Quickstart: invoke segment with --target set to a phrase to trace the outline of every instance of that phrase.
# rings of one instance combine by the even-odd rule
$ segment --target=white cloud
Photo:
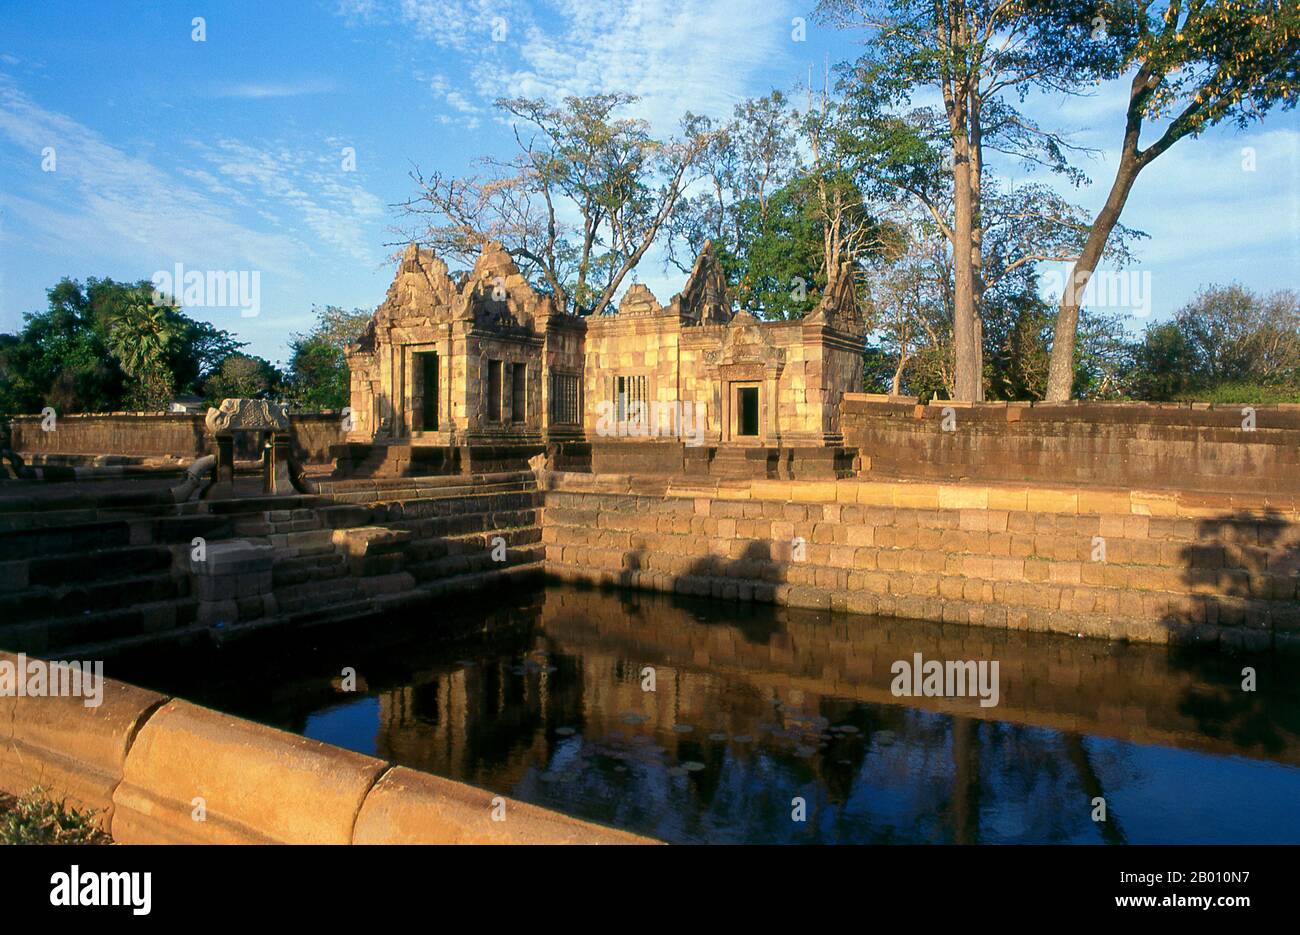
[[[377,262],[369,247],[373,237],[369,227],[384,216],[384,204],[361,185],[354,173],[343,169],[345,146],[333,139],[316,151],[280,144],[264,149],[224,137],[213,144],[191,143],[212,168],[195,174],[214,192],[259,205],[276,224],[296,214],[315,236],[316,242],[370,265]],[[269,210],[271,204],[278,204],[281,210]]]
[[[435,96],[459,115],[485,111],[498,96],[542,97],[555,102],[566,96],[618,91],[634,94],[643,99],[631,112],[650,121],[658,133],[671,133],[685,109],[716,116],[728,115],[736,101],[750,93],[753,76],[783,62],[791,54],[789,13],[784,3],[756,4],[749,0],[606,0],[555,0],[531,6],[506,0],[395,0],[386,6],[371,1],[361,10],[350,5],[341,12],[366,24],[389,23],[420,41],[458,54],[465,78],[455,85],[443,74],[427,80]]]
[[[186,184],[183,179],[105,141],[99,134],[63,114],[44,110],[16,89],[0,82],[0,137],[29,159],[32,170],[21,173],[27,185],[22,196],[10,189],[2,195],[7,206],[39,234],[59,240],[65,253],[99,257],[127,257],[150,268],[162,268],[173,262],[232,264],[297,276],[295,256],[298,252],[292,237],[252,230],[238,220],[228,204]],[[50,146],[57,161],[54,172],[40,172],[41,153]],[[11,186],[20,175],[10,174]]]
[[[336,86],[331,82],[317,79],[306,79],[298,81],[278,82],[249,82],[226,86],[217,90],[215,96],[225,98],[252,99],[282,98],[333,92]]]

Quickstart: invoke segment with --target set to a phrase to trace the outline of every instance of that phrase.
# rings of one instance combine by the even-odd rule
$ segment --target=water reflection
[[[551,588],[492,608],[434,609],[401,621],[373,621],[319,637],[308,652],[300,641],[227,648],[187,660],[184,686],[166,684],[175,666],[144,666],[133,679],[337,744],[601,822],[675,841],[884,843],[1300,841],[1300,825],[1290,805],[1300,788],[1300,701],[1296,666],[1271,657],[1243,660],[1040,635],[682,600],[664,596]],[[977,699],[894,698],[889,665],[916,652],[933,659],[997,659],[1001,670],[1001,703],[981,709]],[[357,669],[366,690],[349,696],[335,687],[343,665]],[[1240,691],[1242,665],[1258,669],[1259,692]],[[1092,820],[1096,798],[1106,801],[1107,821]],[[642,690],[651,669],[656,691]],[[806,821],[792,820],[802,801]]]

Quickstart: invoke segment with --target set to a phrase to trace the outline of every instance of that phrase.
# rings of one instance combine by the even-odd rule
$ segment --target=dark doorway
[[[526,365],[522,363],[514,363],[511,369],[512,382],[511,395],[511,422],[516,423],[523,423],[526,418]]]
[[[423,352],[416,354],[421,396],[421,402],[419,412],[420,422],[418,429],[422,431],[437,431],[439,427],[438,414],[439,363],[437,352]]]
[[[738,425],[737,435],[754,437],[759,434],[759,392],[757,387],[741,387],[737,389]]]
[[[487,422],[501,422],[502,399],[502,360],[488,360],[486,376],[487,384]]]

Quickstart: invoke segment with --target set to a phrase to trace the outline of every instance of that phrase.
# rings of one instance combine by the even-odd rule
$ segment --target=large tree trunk
[[[1075,352],[1082,295],[1102,256],[1109,236],[1116,225],[1141,166],[1135,154],[1125,152],[1122,156],[1111,191],[1103,208],[1095,220],[1080,256],[1072,268],[1063,290],[1054,331],[1045,400],[1053,402],[1068,401],[1072,396],[1075,371]]]
[[[954,399],[972,401],[978,400],[981,381],[977,337],[973,254],[974,244],[974,211],[969,152],[963,140],[958,140],[953,167],[954,189],[953,260],[954,264],[954,325],[953,334],[955,365]]]
[[[894,396],[901,396],[901,377],[906,365],[908,358],[907,354],[901,354],[895,371],[891,379],[890,390],[890,394]]]
[[[972,353],[976,379],[973,401],[983,401],[985,397],[983,374],[984,351],[982,318],[985,284],[983,273],[982,240],[984,218],[982,214],[982,100],[977,93],[971,93],[970,100],[971,165],[969,175],[972,194],[971,273],[971,285],[973,297],[972,338]]]
[[[1072,398],[1078,323],[1082,293],[1101,259],[1108,239],[1117,223],[1135,180],[1142,168],[1172,144],[1174,138],[1168,132],[1155,144],[1140,153],[1139,144],[1144,117],[1143,108],[1151,92],[1160,82],[1144,63],[1138,70],[1131,82],[1125,130],[1115,177],[1106,202],[1091,228],[1083,250],[1071,271],[1062,293],[1054,332],[1045,400],[1062,403]]]

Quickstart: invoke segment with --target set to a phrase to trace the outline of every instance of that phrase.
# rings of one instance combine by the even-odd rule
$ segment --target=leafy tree
[[[1293,381],[1300,373],[1300,302],[1295,291],[1285,290],[1265,296],[1258,295],[1238,284],[1210,286],[1199,291],[1190,302],[1176,313],[1175,321],[1193,354],[1193,370],[1198,380],[1206,384],[1252,379],[1265,384]]]
[[[34,412],[51,405],[61,412],[98,411],[119,407],[125,376],[107,349],[105,321],[94,313],[92,298],[103,298],[99,282],[90,279],[86,288],[66,278],[47,291],[48,305],[44,311],[25,314],[23,330],[6,340],[0,352],[0,406],[11,412]]]
[[[0,336],[0,409],[12,412],[35,412],[48,405],[62,412],[95,412],[159,405],[169,392],[194,392],[223,358],[241,345],[229,333],[189,318],[167,301],[154,306],[152,284],[145,279],[131,284],[89,277],[84,283],[66,278],[47,291],[48,308],[24,315],[24,326],[17,334]],[[128,374],[128,368],[142,366],[143,380]],[[142,342],[132,338],[136,328],[143,329]]]
[[[442,255],[470,263],[483,243],[497,239],[520,264],[521,271],[553,296],[559,310],[583,315],[604,313],[625,277],[639,262],[668,220],[701,153],[711,144],[711,134],[704,121],[689,114],[683,118],[681,138],[663,141],[651,137],[646,121],[615,116],[618,110],[639,100],[628,94],[602,94],[568,98],[558,107],[537,99],[500,99],[496,105],[511,117],[519,152],[507,162],[484,158],[485,175],[458,179],[436,174],[426,178],[417,169],[411,174],[420,192],[404,205],[408,215],[428,222],[416,237]]]
[[[719,253],[740,308],[760,317],[773,320],[800,318],[815,308],[826,282],[819,223],[810,187],[800,179],[768,196],[765,207],[755,198],[741,203],[735,211],[741,233],[737,253]]]
[[[708,118],[699,118],[701,127],[711,131],[696,163],[701,176],[699,193],[681,198],[669,219],[668,259],[683,272],[689,272],[705,241],[710,241],[720,255],[742,256],[742,242],[753,238],[746,232],[766,227],[772,196],[792,180],[797,153],[792,114],[787,96],[775,90],[766,96],[742,100],[736,104],[730,121],[714,129]]]
[[[1289,389],[1300,396],[1300,300],[1292,289],[1261,296],[1237,284],[1209,286],[1203,289],[1168,322],[1149,325],[1141,341],[1134,349],[1131,393],[1142,399],[1164,400],[1202,396],[1226,385],[1249,391],[1251,387]]]
[[[732,120],[714,130],[705,120],[711,142],[697,162],[704,176],[697,191],[678,202],[669,227],[668,260],[686,272],[708,240],[718,252],[739,307],[760,317],[780,319],[799,318],[815,308],[830,277],[847,264],[860,268],[880,250],[881,225],[869,210],[858,180],[862,170],[863,149],[852,135],[844,105],[825,92],[815,97],[810,91],[805,109],[798,111],[781,91],[737,103]]]
[[[1177,398],[1192,389],[1195,383],[1195,351],[1187,337],[1175,321],[1148,325],[1142,341],[1134,348],[1134,368],[1131,380],[1131,391],[1138,399],[1153,400],[1168,400]]]
[[[288,384],[296,406],[305,409],[342,409],[350,402],[350,378],[345,355],[346,347],[358,340],[370,320],[371,312],[357,308],[349,312],[334,306],[316,310],[317,323],[310,333],[294,335],[291,344],[292,353]]]
[[[209,378],[206,385],[207,397],[215,404],[226,398],[273,399],[279,394],[284,376],[270,363],[262,358],[235,352],[227,357],[216,374]]]
[[[1041,0],[1034,12],[1055,28],[1062,41],[1085,49],[1090,41],[1112,76],[1132,74],[1118,164],[1107,199],[1094,220],[1086,243],[1072,271],[1058,309],[1047,398],[1061,401],[1069,398],[1074,368],[1076,334],[1083,291],[1101,259],[1103,249],[1116,226],[1138,175],[1175,143],[1225,121],[1242,128],[1263,117],[1273,107],[1294,108],[1300,66],[1300,6],[1292,0]],[[1144,148],[1141,138],[1147,124],[1162,121],[1163,131]]]
[[[871,33],[867,49],[848,75],[849,98],[857,102],[862,128],[878,138],[872,149],[886,155],[877,165],[877,175],[920,202],[951,244],[953,273],[953,339],[955,359],[955,398],[969,400],[983,399],[981,314],[985,288],[983,226],[986,151],[993,151],[1079,179],[1081,175],[1068,164],[1066,141],[1034,123],[1007,99],[1033,88],[1072,94],[1097,67],[1076,44],[1062,43],[1048,21],[1028,13],[1024,2],[1003,0],[821,0],[818,16],[842,28],[865,28]],[[939,92],[944,110],[918,107],[900,120],[898,112],[921,91]],[[940,211],[935,192],[937,179],[945,176],[951,211]]]

